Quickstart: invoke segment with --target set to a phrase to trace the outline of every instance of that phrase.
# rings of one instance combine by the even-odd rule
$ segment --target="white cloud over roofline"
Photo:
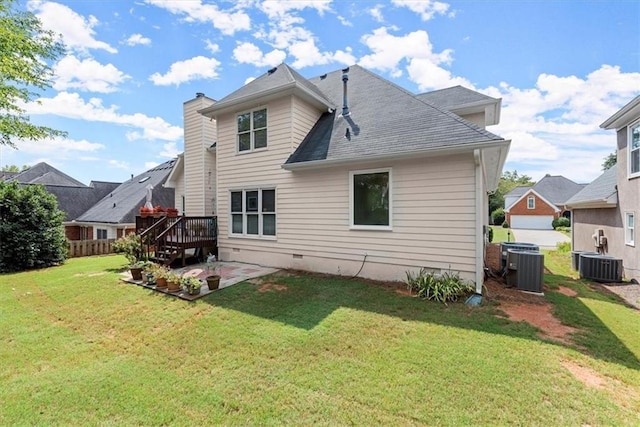
[[[157,73],[152,74],[149,78],[155,85],[165,86],[174,84],[176,85],[198,79],[214,79],[218,77],[218,73],[217,69],[220,65],[220,61],[214,58],[209,58],[202,56],[197,56],[186,60],[173,63],[165,74]]]
[[[240,63],[252,64],[258,67],[271,66],[277,65],[283,62],[286,57],[286,52],[278,49],[275,49],[265,54],[261,51],[259,47],[252,43],[248,42],[242,42],[244,43],[239,43],[233,51],[233,58]]]
[[[150,117],[140,113],[128,114],[120,114],[116,111],[120,108],[114,105],[108,107],[102,106],[102,100],[98,98],[91,98],[87,103],[77,93],[61,92],[52,98],[41,98],[24,106],[28,115],[41,115],[48,114],[67,118],[92,122],[101,122],[114,124],[127,127],[138,128],[138,131],[134,131],[135,139],[176,141],[183,137],[183,129],[178,126],[172,126],[160,117]]]

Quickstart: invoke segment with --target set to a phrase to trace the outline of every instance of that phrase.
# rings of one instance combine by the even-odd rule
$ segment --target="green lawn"
[[[568,286],[580,293],[577,299],[554,292],[547,293],[564,322],[582,328],[573,347],[539,339],[533,326],[496,317],[497,307],[489,303],[472,309],[461,304],[441,305],[394,293],[391,289],[356,280],[307,276],[273,276],[270,281],[274,286],[239,284],[190,303],[120,282],[118,271],[126,262],[122,256],[70,259],[65,266],[0,277],[0,425],[198,425],[225,424],[248,425],[314,424],[335,425],[640,425],[640,385],[640,314],[567,274],[568,253],[548,254],[550,273],[547,280],[552,287]],[[583,383],[565,367],[576,366],[599,380]]]
[[[493,230],[493,238],[492,243],[511,242],[515,241],[514,235],[510,228],[504,228],[500,226],[490,226]]]

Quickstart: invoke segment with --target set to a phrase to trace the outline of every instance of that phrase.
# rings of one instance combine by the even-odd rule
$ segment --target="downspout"
[[[476,272],[475,276],[476,290],[476,295],[482,295],[482,291],[484,279],[484,248],[485,250],[483,227],[484,220],[483,209],[483,184],[482,186],[483,175],[481,157],[481,153],[479,149],[474,149],[475,171],[475,177],[476,231],[476,245],[475,249],[476,257]]]

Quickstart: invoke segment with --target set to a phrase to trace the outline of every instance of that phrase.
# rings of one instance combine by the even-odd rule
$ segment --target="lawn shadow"
[[[502,317],[495,316],[496,309],[491,303],[478,307],[468,307],[461,303],[445,305],[401,294],[398,289],[362,280],[302,273],[292,276],[280,275],[276,273],[254,283],[246,282],[216,292],[202,299],[206,303],[234,310],[310,331],[336,310],[343,307],[395,317],[407,321],[416,321],[539,341],[543,341],[537,334],[537,329],[522,322],[514,322]],[[640,369],[640,362],[634,353],[585,305],[577,298],[573,298],[554,292],[548,292],[550,301],[562,311],[571,311],[571,318],[560,314],[559,318],[570,324],[577,324],[586,332],[576,340],[576,346],[553,342],[600,359],[620,364],[633,369]]]

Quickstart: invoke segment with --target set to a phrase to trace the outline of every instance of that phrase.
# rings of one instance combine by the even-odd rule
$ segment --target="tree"
[[[1,171],[4,172],[20,172],[25,170],[29,168],[29,166],[27,165],[23,165],[21,169],[18,165],[6,165],[2,167]]]
[[[66,257],[66,239],[62,223],[65,214],[58,209],[57,200],[52,194],[48,193],[42,185],[20,185],[16,182],[0,182],[0,272],[19,271],[31,268],[40,268],[58,264],[64,261]]]
[[[39,94],[32,89],[43,90],[51,86],[53,71],[49,64],[59,58],[64,52],[64,47],[58,35],[49,30],[45,30],[37,17],[29,12],[17,10],[15,6],[15,0],[0,0],[0,144],[7,145],[15,148],[14,139],[38,140],[58,136],[67,136],[64,132],[44,126],[38,126],[31,123],[29,117],[25,115],[25,111],[20,105],[36,99]]]
[[[609,169],[617,163],[617,152],[613,152],[608,155],[604,160],[602,164],[602,170],[605,171]]]
[[[501,178],[496,192],[489,196],[489,214],[493,213],[497,209],[504,208],[504,196],[517,186],[530,186],[534,184],[530,176],[524,175],[519,175],[515,169],[513,172],[509,171],[504,172]]]

